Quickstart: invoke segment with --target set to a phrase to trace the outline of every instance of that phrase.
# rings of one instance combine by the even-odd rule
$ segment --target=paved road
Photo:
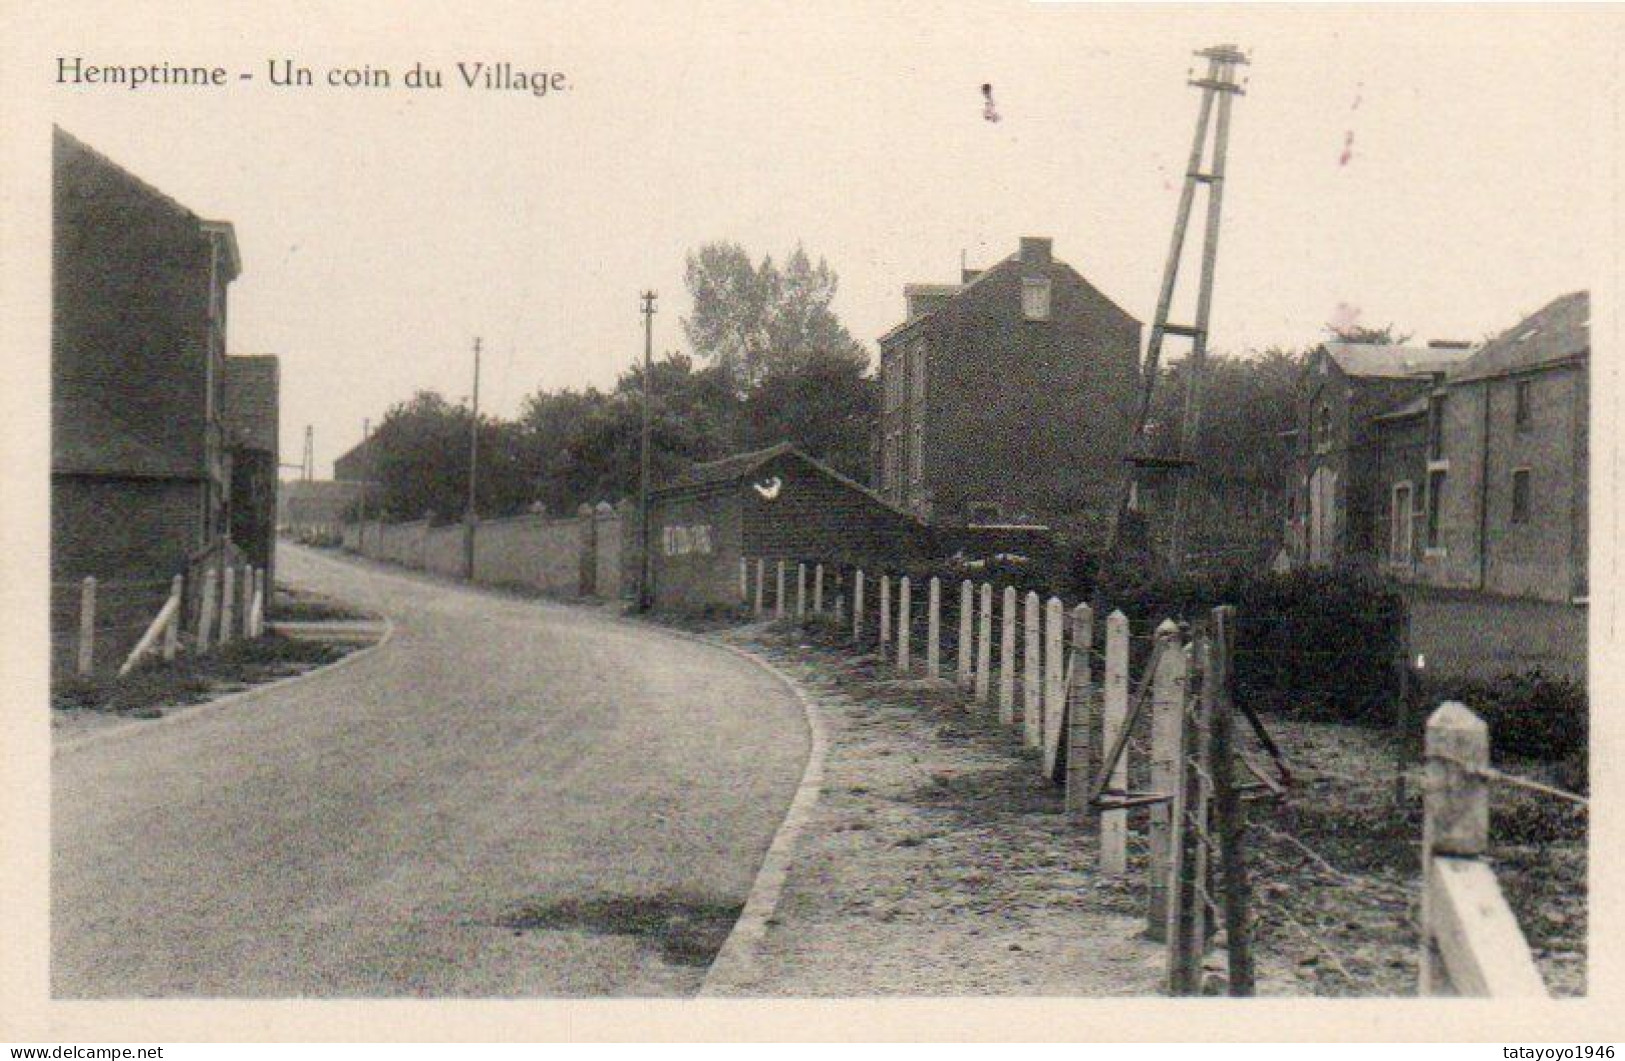
[[[809,744],[800,708],[770,675],[723,651],[581,609],[500,596],[284,545],[278,571],[285,580],[373,608],[396,623],[394,639],[362,660],[225,708],[62,751],[53,761],[53,994],[62,997],[681,995],[696,990],[705,971],[621,933],[511,927],[512,917],[532,903],[670,894],[721,904],[741,904],[800,778]]]

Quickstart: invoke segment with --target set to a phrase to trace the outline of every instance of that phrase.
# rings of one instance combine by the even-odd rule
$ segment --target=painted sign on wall
[[[711,525],[702,524],[687,526],[667,526],[663,528],[663,543],[665,555],[669,557],[696,554],[709,554],[713,552]]]

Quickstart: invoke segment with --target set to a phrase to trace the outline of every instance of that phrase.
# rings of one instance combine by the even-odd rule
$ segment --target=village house
[[[1325,342],[1306,358],[1297,427],[1288,439],[1294,454],[1287,489],[1284,565],[1374,565],[1378,557],[1377,524],[1384,507],[1378,500],[1377,417],[1428,393],[1451,367],[1462,363],[1471,352],[1467,343],[1437,342],[1424,346],[1344,342]]]
[[[228,431],[225,341],[228,286],[241,269],[232,225],[203,219],[58,128],[53,140],[52,579],[153,580],[184,572],[193,556],[225,540],[230,526],[232,438]],[[264,442],[264,426],[257,418],[243,440]],[[274,364],[270,375],[270,416],[275,417]]]
[[[279,465],[279,361],[275,355],[230,355],[225,360],[225,421],[228,434],[230,491],[228,501],[230,539],[243,550],[248,563],[267,572],[267,579],[274,578],[277,492]]]
[[[984,271],[963,270],[959,284],[911,284],[904,287],[907,319],[882,336],[880,374],[883,398],[876,448],[875,482],[881,498],[937,525],[1046,524],[1080,541],[1103,540],[1115,512],[1139,382],[1140,323],[1053,254],[1050,238],[1021,238],[1018,251]]]
[[[1587,593],[1589,298],[1585,291],[1562,296],[1493,339],[1425,394],[1378,418],[1378,498],[1383,526],[1382,557],[1385,569],[1396,577],[1428,585],[1550,601],[1584,599]]]

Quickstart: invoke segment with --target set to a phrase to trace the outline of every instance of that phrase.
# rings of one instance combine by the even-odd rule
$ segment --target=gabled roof
[[[201,468],[180,456],[150,443],[104,403],[87,395],[59,394],[52,397],[52,473],[57,474],[97,475],[136,478],[198,479],[204,478]]]
[[[278,412],[279,366],[276,355],[230,355],[225,358],[225,378],[224,419],[235,443],[274,454],[278,452]]]
[[[935,316],[970,291],[985,282],[1008,265],[1020,263],[1020,250],[1008,255],[991,266],[980,270],[967,282],[960,284],[913,283],[904,285],[905,295],[911,291],[923,291],[930,294],[943,294],[948,295],[941,304],[888,330],[877,340],[881,344]],[[1053,257],[1049,263],[1069,270],[1087,287],[1130,320],[1137,320],[1069,264]]]
[[[874,491],[804,453],[791,442],[785,441],[763,449],[736,454],[713,461],[693,464],[684,474],[652,491],[656,495],[671,494],[742,483],[755,477],[760,470],[781,457],[790,457],[816,472],[866,496],[877,504],[912,521],[921,522],[917,515],[890,502]]]
[[[1589,355],[1589,292],[1579,291],[1562,296],[1499,335],[1482,348],[1451,377],[1452,383],[1473,381],[1532,369]]]
[[[1472,355],[1471,348],[1437,347],[1331,341],[1321,347],[1346,375],[1356,378],[1404,378],[1435,373],[1445,373]]]

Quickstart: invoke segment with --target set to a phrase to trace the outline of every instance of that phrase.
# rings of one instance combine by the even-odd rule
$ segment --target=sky
[[[1600,15],[1515,8],[1208,7],[828,2],[785,9],[734,5],[213,5],[108,4],[92,17],[42,5],[26,9],[31,51],[13,76],[32,103],[22,128],[46,153],[53,121],[203,216],[233,221],[245,268],[230,292],[229,350],[281,356],[283,461],[298,462],[306,424],[313,425],[318,477],[392,404],[423,388],[468,395],[473,337],[484,340],[481,409],[512,416],[536,388],[606,386],[643,351],[639,291],[658,291],[655,351],[683,349],[683,256],[706,241],[727,239],[782,260],[799,240],[840,275],[835,310],[867,349],[902,316],[904,283],[955,280],[962,253],[973,268],[1003,258],[1024,234],[1053,236],[1056,254],[1138,318],[1151,321],[1200,93],[1185,82],[1197,48],[1227,41],[1248,51],[1247,93],[1235,103],[1212,324],[1212,348],[1231,351],[1312,344],[1328,320],[1390,324],[1423,339],[1480,339],[1599,274],[1600,135],[1618,56]],[[255,75],[221,90],[53,86],[58,54],[98,63],[210,63]],[[440,67],[446,90],[275,88],[266,81],[267,61],[284,57],[313,69]],[[563,72],[569,88],[546,96],[458,88],[455,62],[513,62],[515,70]],[[981,84],[991,83],[1002,121],[983,120]]]

